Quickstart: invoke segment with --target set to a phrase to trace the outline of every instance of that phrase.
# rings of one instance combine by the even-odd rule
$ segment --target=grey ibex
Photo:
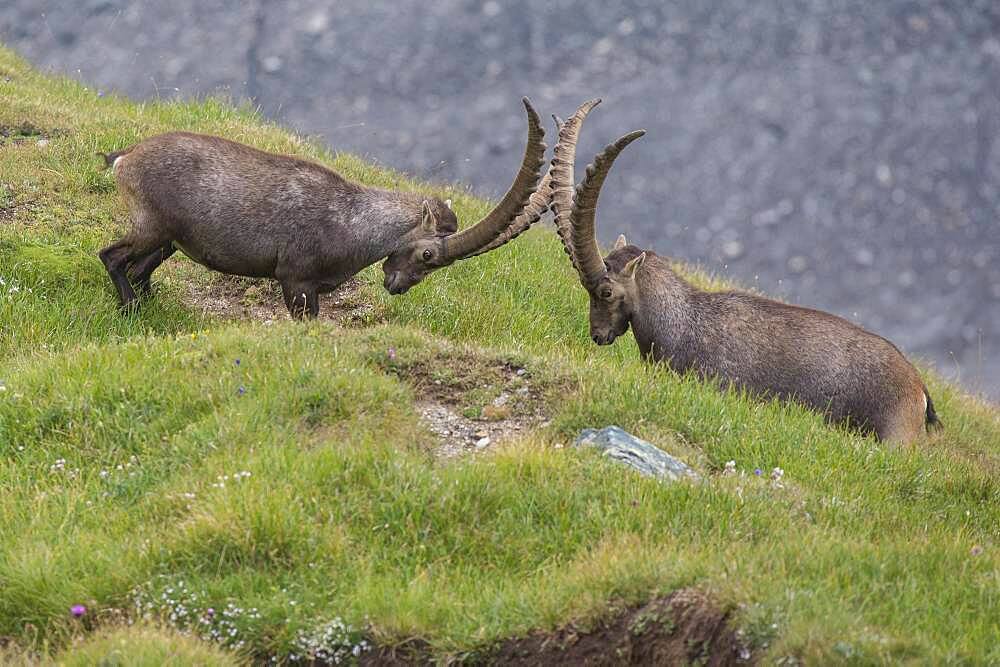
[[[512,186],[495,208],[476,224],[459,232],[456,218],[447,202],[415,194],[382,190],[353,183],[319,164],[289,156],[272,154],[214,136],[175,132],[154,136],[125,150],[103,155],[131,212],[132,229],[120,240],[99,251],[124,308],[136,302],[133,283],[140,293],[149,293],[151,273],[178,248],[197,262],[222,273],[276,279],[280,284],[286,305],[293,316],[318,315],[318,294],[331,291],[365,267],[383,258],[384,286],[391,294],[401,294],[435,270],[502,245],[538,220],[548,204],[548,175],[536,192],[545,151],[544,134],[537,115],[527,98],[523,100],[528,118],[528,140],[521,166]]]
[[[667,260],[629,244],[620,236],[612,252],[602,259],[595,237],[595,213],[599,191],[616,156],[643,131],[627,134],[600,152],[573,193],[575,148],[582,121],[599,100],[583,104],[561,127],[550,170],[552,199],[557,231],[590,299],[590,334],[598,345],[608,345],[631,326],[641,353],[648,360],[666,363],[678,372],[694,371],[700,376],[748,390],[753,394],[797,401],[823,413],[830,421],[847,423],[882,440],[910,443],[928,427],[939,425],[930,397],[917,371],[891,342],[831,314],[734,291],[710,292],[697,289],[674,272]]]

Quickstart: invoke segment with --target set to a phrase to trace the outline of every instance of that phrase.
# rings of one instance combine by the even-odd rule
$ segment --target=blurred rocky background
[[[605,188],[599,221],[604,242],[625,231],[631,240],[800,304],[827,309],[872,328],[974,391],[1000,397],[1000,100],[1000,4],[995,0],[924,2],[909,0],[749,0],[500,2],[495,0],[283,2],[108,0],[7,0],[0,11],[0,39],[43,68],[71,75],[94,87],[143,98],[224,94],[253,100],[266,115],[331,144],[425,178],[465,182],[484,195],[503,192],[519,160],[524,130],[519,98],[528,94],[541,111],[567,115],[586,97],[605,98],[586,126],[579,151],[581,163],[618,135],[642,126],[650,133],[622,155]]]

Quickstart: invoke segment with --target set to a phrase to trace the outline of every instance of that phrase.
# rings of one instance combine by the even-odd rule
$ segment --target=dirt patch
[[[219,274],[209,281],[193,280],[186,281],[186,290],[182,298],[185,305],[215,317],[234,320],[257,320],[267,323],[290,319],[277,281]],[[353,277],[333,292],[319,295],[320,306],[319,319],[329,320],[344,326],[358,326],[370,324],[376,320],[374,307],[366,301],[362,293],[362,283]]]
[[[498,443],[547,424],[545,408],[545,385],[534,377],[530,370],[510,360],[488,358],[460,351],[444,351],[406,361],[390,350],[378,361],[385,371],[395,375],[413,387],[418,397],[416,408],[424,424],[440,441],[434,453],[445,458],[485,450]]]
[[[670,665],[689,664],[714,665],[747,664],[752,660],[751,652],[727,624],[727,614],[713,605],[706,596],[695,590],[686,589],[619,614],[587,632],[570,627],[551,633],[538,633],[525,638],[506,640],[489,661],[509,665],[615,665],[622,664],[645,665]]]
[[[533,427],[546,425],[545,417],[519,415],[493,421],[474,420],[459,414],[444,404],[432,402],[423,402],[416,405],[422,421],[431,432],[438,437],[440,443],[435,452],[439,457],[448,458],[468,453],[484,450],[494,444],[527,432]]]
[[[17,125],[0,125],[0,146],[7,145],[14,145],[29,141],[35,141],[42,145],[46,145],[50,139],[61,134],[65,134],[65,130],[55,129],[43,129],[29,122],[25,122]]]
[[[18,193],[13,186],[7,183],[0,183],[0,224],[12,222],[19,211],[31,210],[32,205],[18,197]]]
[[[471,665],[563,665],[570,666],[637,665],[745,665],[754,663],[752,652],[735,630],[729,627],[727,614],[714,605],[705,595],[695,590],[685,589],[640,606],[629,608],[612,616],[588,630],[570,626],[548,633],[534,633],[526,637],[508,639],[492,650],[459,658],[456,663]],[[432,663],[427,646],[420,641],[411,641],[395,647],[378,647],[361,657],[361,665],[411,665]]]

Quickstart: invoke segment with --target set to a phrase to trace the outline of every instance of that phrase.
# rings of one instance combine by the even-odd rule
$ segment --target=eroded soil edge
[[[469,665],[587,665],[746,665],[755,662],[750,649],[728,622],[728,614],[713,604],[704,594],[692,589],[683,589],[640,606],[630,607],[612,615],[588,630],[569,625],[553,632],[537,632],[525,637],[507,639],[491,650],[457,658],[455,663]],[[377,646],[370,652],[361,656],[361,665],[407,665],[430,664],[434,661],[425,643],[412,641],[397,647]]]

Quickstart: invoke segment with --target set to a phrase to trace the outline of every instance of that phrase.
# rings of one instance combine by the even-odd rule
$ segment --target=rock
[[[483,437],[476,441],[475,446],[478,449],[482,449],[486,447],[490,444],[491,440],[487,435],[487,437]]]
[[[573,445],[580,447],[592,447],[601,450],[605,456],[635,469],[644,475],[671,481],[677,481],[686,478],[696,480],[701,478],[694,470],[681,461],[667,454],[652,444],[630,434],[619,427],[612,425],[599,430],[591,429],[584,429]]]

